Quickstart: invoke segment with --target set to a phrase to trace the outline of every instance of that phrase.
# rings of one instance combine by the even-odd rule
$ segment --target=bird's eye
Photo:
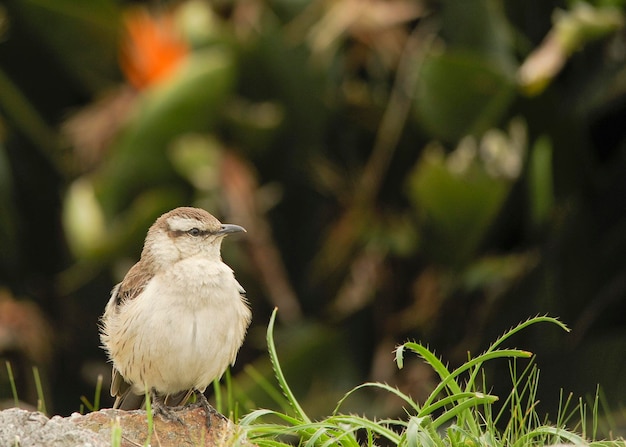
[[[193,228],[187,231],[187,233],[191,236],[197,237],[198,236],[202,233],[201,232],[198,228]]]

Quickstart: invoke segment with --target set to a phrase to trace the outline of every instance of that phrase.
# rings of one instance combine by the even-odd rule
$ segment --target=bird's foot
[[[168,406],[160,401],[153,396],[152,403],[152,407],[153,415],[159,415],[164,419],[169,422],[177,422],[184,425],[184,421],[176,413],[177,407],[172,407]]]
[[[195,408],[201,408],[205,411],[206,419],[206,426],[209,431],[211,428],[211,417],[214,415],[223,419],[223,420],[227,420],[227,418],[216,410],[208,401],[204,394],[198,390],[193,390],[196,397],[196,402],[190,405],[190,407]]]

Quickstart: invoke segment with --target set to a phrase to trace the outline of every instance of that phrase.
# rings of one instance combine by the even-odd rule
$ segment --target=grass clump
[[[428,348],[418,343],[408,342],[396,348],[395,359],[398,367],[402,368],[408,355],[416,355],[432,367],[441,380],[424,402],[419,403],[396,388],[383,383],[370,382],[360,385],[351,390],[339,401],[331,415],[322,420],[312,420],[301,406],[288,385],[279,363],[273,335],[276,313],[275,309],[268,326],[267,339],[270,357],[278,384],[289,406],[281,411],[260,408],[248,414],[239,421],[250,441],[262,447],[279,447],[293,445],[312,447],[318,446],[369,447],[384,445],[408,447],[473,447],[483,446],[492,447],[505,446],[518,447],[561,444],[626,447],[624,440],[596,441],[597,413],[597,397],[589,422],[586,407],[580,400],[571,408],[571,397],[563,401],[556,423],[551,424],[537,415],[535,400],[538,381],[538,370],[532,361],[522,372],[517,370],[517,359],[529,359],[533,354],[523,350],[502,348],[503,343],[513,335],[532,325],[544,322],[556,325],[568,332],[567,327],[557,319],[545,316],[532,318],[508,331],[496,340],[484,353],[468,360],[458,368],[451,370]],[[402,400],[406,416],[401,419],[374,420],[363,416],[341,414],[344,401],[364,388],[380,389],[393,394]],[[484,391],[489,389],[484,372],[484,363],[497,359],[509,359],[512,389],[501,403],[499,397]],[[585,427],[593,426],[592,433],[587,433]],[[577,425],[568,428],[569,423],[575,420]]]

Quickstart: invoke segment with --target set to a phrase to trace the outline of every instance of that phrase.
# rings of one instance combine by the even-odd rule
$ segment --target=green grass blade
[[[95,389],[94,394],[94,400],[92,404],[85,395],[81,395],[79,399],[82,403],[80,411],[80,414],[84,414],[84,407],[90,412],[98,411],[100,408],[100,395],[101,397],[103,379],[102,374],[98,375]]]
[[[352,430],[363,429],[368,429],[377,435],[386,439],[397,445],[399,443],[401,436],[395,431],[380,421],[373,421],[367,418],[353,415],[346,416],[342,415],[332,416],[326,420],[334,425],[349,427],[352,427]]]
[[[240,421],[239,420],[239,425],[243,426],[247,426],[251,425],[257,421],[257,420],[266,415],[270,415],[274,413],[274,410],[264,409],[259,409],[253,411],[242,417]]]
[[[529,319],[523,322],[512,328],[499,337],[495,342],[491,344],[487,352],[493,351],[505,341],[517,333],[532,325],[543,322],[554,324],[558,326],[566,332],[571,332],[568,326],[559,320],[559,319],[547,316],[538,316]]]
[[[538,317],[531,318],[521,323],[507,331],[494,342],[490,346],[485,353],[495,352],[501,344],[514,335],[528,327],[535,324],[545,322],[557,325],[566,332],[570,332],[569,327],[556,318],[545,316],[536,316]],[[480,369],[481,364],[477,364],[475,369],[470,378],[468,383],[473,383]]]
[[[564,441],[567,443],[579,446],[588,446],[588,443],[581,437],[564,429],[550,426],[542,426],[523,434],[513,445],[513,447],[520,447],[537,443],[532,440],[539,440],[544,445],[560,443]],[[546,439],[551,437],[557,438],[546,443]]]
[[[111,432],[111,447],[121,447],[122,443],[122,432],[121,421],[119,416],[117,416],[112,423]]]
[[[320,427],[307,441],[304,445],[304,447],[314,447],[318,444],[316,444],[321,437],[326,436],[327,431],[327,427]]]
[[[431,393],[424,403],[423,408],[427,407],[431,405],[439,394],[447,387],[452,395],[466,393],[455,380],[460,375],[465,372],[486,361],[501,358],[517,358],[515,357],[527,358],[531,356],[530,352],[513,349],[507,349],[488,352],[470,360],[451,372],[429,351],[420,345],[412,346],[409,349],[414,350],[430,364],[440,376],[442,380]],[[425,358],[424,354],[429,354]],[[431,363],[436,360],[435,364]]]
[[[449,395],[461,395],[465,392],[455,379],[464,372],[470,370],[478,365],[482,365],[486,361],[498,358],[523,357],[529,357],[532,355],[525,351],[513,349],[489,351],[465,363],[451,373],[448,369],[438,357],[428,349],[420,344],[409,341],[396,350],[396,361],[399,367],[403,366],[404,350],[407,349],[412,351],[422,357],[440,377],[441,381],[431,393],[424,403],[422,409],[417,416],[425,416],[429,414],[423,409],[431,407],[437,398],[445,389],[449,389]],[[467,406],[460,402],[454,409],[455,411],[454,416],[460,417],[465,416],[465,422],[470,425],[472,432],[478,432],[478,426],[471,414],[462,414],[461,410],[466,410],[475,406],[471,398]]]
[[[19,407],[19,399],[15,380],[11,365],[9,361],[5,361],[5,363],[8,375],[10,385],[13,399],[14,401],[14,405],[16,408]]]
[[[233,420],[236,420],[236,409],[237,411],[234,395],[234,390],[231,372],[230,366],[226,371],[224,375],[224,379],[226,390],[226,405],[225,411],[227,411],[229,415],[233,416]],[[226,414],[225,412],[221,414]]]
[[[424,407],[418,414],[419,417],[425,417],[429,416],[439,409],[443,407],[458,403],[464,401],[468,399],[481,398],[485,396],[484,394],[476,392],[462,392],[462,393],[450,395],[438,400],[432,404],[427,407]],[[496,401],[497,397],[493,396]]]
[[[144,443],[144,447],[147,447],[151,445],[151,440],[154,428],[154,424],[152,406],[151,397],[150,392],[146,385],[145,392],[145,403],[148,429],[147,433],[147,437]]]
[[[37,394],[38,401],[37,406],[37,410],[44,414],[47,414],[44,394],[41,380],[38,368],[34,365],[32,369],[34,378]]]
[[[96,387],[94,393],[94,411],[98,411],[100,408],[100,401],[102,390],[103,381],[103,377],[100,373],[97,378]]]
[[[447,378],[450,374],[449,370],[437,356],[426,347],[418,343],[412,342],[407,342],[396,349],[396,360],[397,364],[400,369],[403,367],[403,353],[405,349],[409,349],[424,359],[439,376],[439,377],[443,379]]]
[[[86,396],[82,395],[79,398],[81,402],[82,402],[80,410],[80,414],[84,414],[84,409],[87,409],[88,412],[91,412],[95,411],[95,406],[90,402]]]
[[[411,417],[408,424],[406,431],[399,445],[409,447],[446,447],[446,444],[443,439],[434,428],[430,417]]]
[[[299,419],[306,423],[310,423],[310,420],[295,397],[286,380],[279,362],[273,335],[273,331],[277,312],[277,308],[275,308],[272,313],[268,327],[266,338],[267,340],[270,359],[278,383],[285,396]]]
[[[482,395],[476,392],[476,396],[460,402],[455,406],[434,420],[432,424],[435,429],[437,429],[443,424],[453,418],[458,418],[467,410],[478,406],[482,404],[491,404],[499,399],[495,396],[489,395]],[[477,432],[477,422],[472,419],[472,425],[476,425],[473,428],[473,432]]]
[[[276,411],[268,409],[260,409],[252,412],[242,418],[239,423],[242,426],[250,427],[254,429],[271,426],[279,427],[287,427],[285,426],[274,423],[268,424],[263,424],[257,421],[267,416],[272,416],[284,421],[293,426],[304,425],[302,420],[296,417]]]
[[[380,388],[391,393],[395,395],[401,399],[417,412],[421,410],[419,404],[413,401],[411,397],[403,393],[398,389],[387,384],[376,382],[368,382],[355,387],[346,393],[339,401],[334,410],[332,414],[335,415],[338,413],[340,407],[348,397],[358,390],[368,387]]]
[[[212,384],[213,388],[214,397],[215,401],[216,409],[219,413],[224,414],[223,401],[223,396],[221,384],[219,379],[215,379]]]
[[[260,373],[250,364],[245,366],[244,370],[263,391],[268,394],[268,395],[283,411],[287,411],[291,407],[289,402],[281,392],[274,386]]]

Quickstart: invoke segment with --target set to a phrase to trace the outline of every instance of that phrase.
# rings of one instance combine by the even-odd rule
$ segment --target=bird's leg
[[[196,397],[196,402],[191,405],[204,409],[206,417],[206,425],[208,430],[212,429],[211,428],[211,416],[215,415],[222,418],[222,419],[226,420],[226,417],[221,414],[214,408],[210,404],[205,396],[200,390],[194,389],[194,393]]]
[[[183,420],[176,414],[173,408],[168,406],[163,402],[160,401],[154,389],[152,389],[150,395],[151,402],[153,413],[153,415],[160,415],[164,419],[169,422],[177,422],[181,424],[184,424]]]

